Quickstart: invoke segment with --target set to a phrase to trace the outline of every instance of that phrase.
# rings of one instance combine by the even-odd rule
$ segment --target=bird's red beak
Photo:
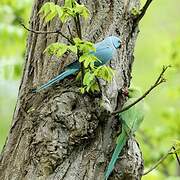
[[[128,91],[128,87],[123,87],[121,90],[122,94],[127,97],[128,97],[129,93]]]

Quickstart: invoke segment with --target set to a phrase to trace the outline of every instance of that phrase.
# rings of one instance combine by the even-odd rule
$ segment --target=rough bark
[[[132,33],[133,22],[133,18],[130,12],[133,7],[139,7],[139,0],[92,0],[90,1],[82,0],[91,11],[91,17],[89,21],[83,25],[83,38],[96,42],[102,40],[105,36],[112,35],[120,36],[125,43],[124,47],[118,51],[117,57],[112,60],[110,64],[116,71],[116,75],[112,83],[108,86],[102,82],[103,92],[102,97],[86,95],[80,95],[78,88],[78,84],[73,80],[68,78],[59,83],[55,86],[36,94],[31,93],[32,88],[44,83],[59,73],[63,66],[72,61],[72,57],[67,55],[60,61],[54,57],[50,57],[42,53],[49,43],[58,41],[62,41],[66,42],[60,35],[56,34],[39,35],[30,33],[28,39],[24,71],[12,124],[7,140],[0,157],[0,179],[4,180],[39,179],[57,180],[61,179],[66,180],[72,180],[76,179],[85,180],[103,179],[103,174],[112,154],[115,144],[116,137],[120,130],[117,124],[115,129],[113,125],[117,120],[115,116],[110,116],[110,112],[123,104],[125,99],[121,93],[121,88],[129,86],[131,77],[131,69],[133,61],[133,52],[138,30]],[[134,139],[130,139],[123,151],[118,161],[110,179],[141,179],[143,168],[143,161],[141,156],[141,152],[138,145]],[[66,27],[55,20],[47,25],[43,24],[38,15],[38,12],[45,0],[35,0],[30,21],[30,28],[37,30],[52,30],[61,27],[63,32],[66,32]],[[62,4],[63,0],[52,0],[58,4]],[[73,29],[72,23],[71,28]]]

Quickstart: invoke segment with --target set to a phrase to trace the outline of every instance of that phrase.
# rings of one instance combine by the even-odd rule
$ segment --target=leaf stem
[[[76,28],[77,34],[80,39],[82,39],[82,37],[81,24],[79,15],[78,13],[76,17],[74,17],[74,20]],[[83,87],[83,81],[85,73],[83,61],[81,64],[81,72],[82,74],[81,81]],[[78,61],[81,55],[81,53],[79,50],[77,56],[78,54]],[[81,3],[80,0],[76,1],[80,4]]]
[[[68,27],[67,25],[68,29],[71,39],[71,41],[73,41],[73,37],[69,24]]]

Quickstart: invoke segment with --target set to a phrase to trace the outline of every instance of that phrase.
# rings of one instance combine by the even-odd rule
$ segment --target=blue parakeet
[[[127,141],[138,129],[140,125],[143,120],[145,112],[145,105],[143,101],[141,101],[129,109],[119,114],[119,120],[121,121],[122,127],[121,133],[118,137],[116,141],[116,147],[114,151],[110,162],[105,172],[105,178],[103,179],[107,180],[114,168],[116,162],[121,151],[125,145]],[[128,95],[129,99],[127,101],[124,105],[123,108],[126,107],[134,102],[137,98],[141,96],[141,92],[138,89],[132,88],[130,89],[129,90]]]
[[[96,44],[95,45],[96,51],[90,52],[92,54],[97,57],[100,61],[96,61],[95,64],[96,67],[103,65],[110,61],[113,57],[114,55],[117,51],[117,49],[121,47],[121,42],[120,38],[119,38],[115,36],[111,36],[104,39],[104,40]],[[39,91],[44,89],[52,85],[58,81],[62,80],[68,76],[71,75],[73,75],[80,70],[80,64],[78,60],[76,60],[76,61],[70,64],[66,67],[64,72],[61,73],[57,76],[43,85],[32,91],[35,92],[39,92]]]

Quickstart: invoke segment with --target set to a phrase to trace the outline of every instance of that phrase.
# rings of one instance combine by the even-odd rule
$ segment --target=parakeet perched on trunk
[[[114,151],[110,162],[105,172],[104,179],[107,180],[108,180],[108,178],[112,172],[114,168],[116,162],[123,148],[126,144],[127,140],[137,131],[140,125],[143,120],[145,112],[145,105],[143,101],[141,101],[139,102],[129,109],[119,114],[119,119],[121,123],[122,127],[121,133],[118,137],[116,141],[116,147]],[[127,101],[124,105],[123,108],[124,108],[131,104],[135,101],[137,100],[137,98],[141,96],[141,91],[135,88],[130,88],[128,94],[129,99]]]
[[[96,51],[90,52],[92,54],[98,58],[100,60],[94,63],[96,67],[101,66],[105,64],[111,60],[112,60],[113,56],[117,53],[117,49],[121,47],[121,42],[120,38],[119,38],[115,36],[111,36],[104,39],[104,40],[96,44],[95,45]],[[57,76],[51,80],[49,81],[45,84],[41,86],[36,89],[33,90],[33,92],[38,92],[46,88],[47,88],[52,85],[58,81],[62,80],[68,76],[73,75],[80,70],[80,63],[77,59],[76,61],[70,64],[66,67],[64,72],[61,73]]]

